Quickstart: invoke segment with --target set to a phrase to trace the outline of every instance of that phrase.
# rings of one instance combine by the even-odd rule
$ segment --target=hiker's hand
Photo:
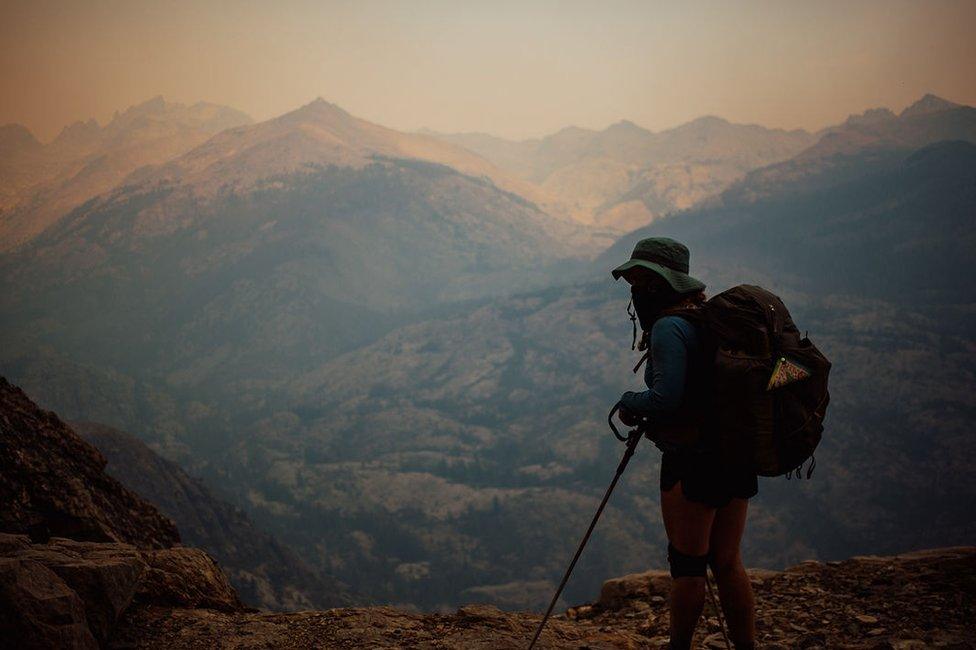
[[[623,424],[629,427],[635,426],[640,423],[640,418],[634,413],[621,405],[618,411],[618,417]]]

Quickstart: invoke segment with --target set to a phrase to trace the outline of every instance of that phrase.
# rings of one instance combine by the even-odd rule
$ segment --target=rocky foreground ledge
[[[0,627],[22,648],[207,648],[525,648],[540,618],[539,614],[503,612],[491,606],[468,605],[451,614],[417,614],[386,607],[350,608],[277,614],[256,612],[242,606],[217,565],[205,553],[185,547],[143,551],[127,544],[80,542],[55,538],[44,544],[32,544],[25,535],[0,535]],[[888,557],[859,557],[839,562],[807,562],[782,572],[751,571],[757,599],[759,637],[763,648],[870,648],[875,649],[976,648],[976,547],[955,547]],[[668,623],[666,599],[670,579],[665,572],[655,571],[608,580],[596,602],[574,607],[551,619],[540,648],[657,648],[665,645]],[[698,639],[703,648],[724,648],[715,613],[706,606],[706,618]]]

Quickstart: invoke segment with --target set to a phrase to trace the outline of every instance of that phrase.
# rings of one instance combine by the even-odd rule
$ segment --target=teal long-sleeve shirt
[[[654,421],[664,418],[679,407],[682,401],[689,369],[702,353],[700,340],[695,328],[681,316],[666,316],[657,320],[652,327],[650,339],[650,355],[646,363],[644,377],[648,390],[640,392],[629,391],[624,393],[620,401],[626,409]]]

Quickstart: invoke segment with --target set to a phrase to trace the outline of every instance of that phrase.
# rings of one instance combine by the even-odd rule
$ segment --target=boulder
[[[142,602],[177,607],[214,609],[224,611],[241,611],[244,607],[236,592],[230,584],[225,574],[211,557],[199,549],[178,547],[142,553],[149,567],[141,583],[137,597]]]
[[[74,591],[51,570],[35,560],[0,558],[0,638],[4,647],[19,648],[26,650],[56,648],[68,650],[96,650],[99,646],[89,629],[84,603]]]
[[[53,537],[45,544],[31,544],[26,536],[0,534],[0,560],[4,568],[0,575],[0,639],[39,639],[37,646],[17,644],[13,647],[94,647],[108,645],[123,613],[133,605],[160,605],[172,608],[208,608],[228,612],[242,611],[243,606],[218,565],[202,550],[181,547],[152,551],[143,550],[127,544],[86,542]]]
[[[119,544],[103,544],[52,538],[48,544],[31,546],[13,553],[19,559],[35,561],[47,567],[61,578],[76,594],[84,604],[89,629],[99,643],[106,644],[118,619],[122,613],[130,604],[147,566],[134,546]]]
[[[27,549],[30,545],[29,537],[25,535],[19,535],[0,533],[0,557],[4,557],[12,554],[17,551]]]
[[[597,605],[604,609],[619,609],[623,607],[630,601],[636,600],[645,601],[655,596],[667,598],[670,590],[671,577],[667,571],[652,570],[647,572],[624,575],[604,582]]]

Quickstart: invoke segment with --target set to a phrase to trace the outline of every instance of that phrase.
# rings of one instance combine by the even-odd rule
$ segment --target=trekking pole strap
[[[614,424],[613,419],[619,410],[621,405],[619,400],[611,409],[608,415],[608,424],[615,437],[622,442],[628,442],[630,437],[622,435]]]
[[[534,647],[546,624],[558,599],[567,583],[576,564],[597,523],[618,481],[634,453],[637,445],[643,435],[641,431],[634,429],[628,438],[624,438],[627,442],[627,447],[614,476],[606,491],[604,496],[564,575],[528,648],[530,650]],[[611,413],[611,417],[617,409],[616,405]]]

